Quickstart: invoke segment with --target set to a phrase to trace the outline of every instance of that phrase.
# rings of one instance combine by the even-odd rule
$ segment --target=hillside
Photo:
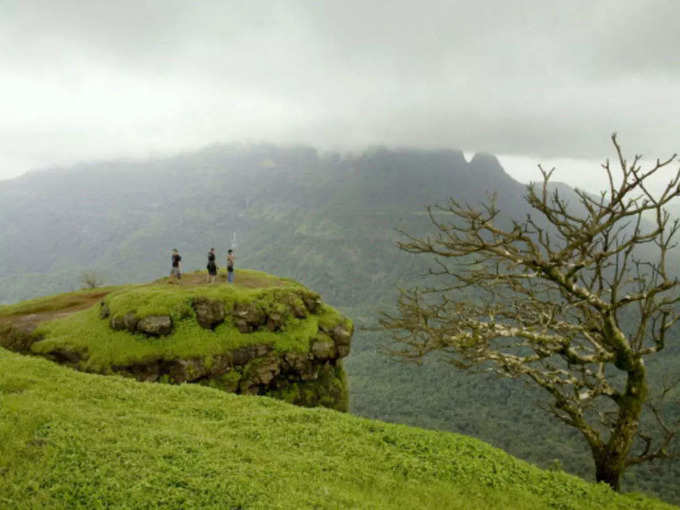
[[[169,270],[169,250],[178,246],[188,269],[204,269],[207,250],[213,245],[222,258],[236,233],[237,267],[250,267],[291,278],[320,293],[326,302],[354,320],[357,327],[352,342],[352,352],[344,362],[350,389],[350,412],[367,417],[469,434],[546,468],[558,461],[566,470],[592,481],[593,471],[589,451],[581,437],[554,421],[539,408],[543,395],[517,382],[458,372],[449,365],[434,363],[417,366],[397,362],[385,355],[385,336],[372,331],[379,311],[395,305],[396,288],[428,284],[423,275],[431,261],[404,254],[394,247],[399,228],[421,236],[431,230],[423,206],[452,197],[475,204],[495,191],[504,217],[523,217],[529,211],[523,201],[524,186],[510,178],[493,156],[481,154],[467,162],[459,150],[433,151],[377,148],[358,154],[321,153],[307,147],[221,145],[176,157],[146,161],[119,161],[92,163],[34,173],[0,184],[0,304],[80,288],[79,276],[84,270],[95,269],[109,285],[166,277]],[[630,469],[624,481],[624,490],[641,490],[680,504],[680,462],[664,462]],[[680,346],[669,345],[663,356],[651,361],[658,376],[676,373],[680,362]]]
[[[44,360],[22,356],[0,349],[0,502],[3,508],[156,508],[161,507],[254,509],[259,508],[541,508],[660,509],[673,507],[641,496],[621,496],[603,485],[596,486],[560,472],[543,471],[472,438],[367,420],[324,409],[303,409],[263,397],[236,396],[195,385],[176,386],[141,383],[113,376],[99,376],[76,372]]]
[[[240,270],[235,284],[225,284],[226,274],[219,275],[217,283],[207,284],[204,273],[185,274],[180,281],[165,279],[152,283],[89,290],[54,296],[0,308],[0,346],[20,352],[39,355],[86,372],[125,375],[139,380],[175,383],[197,383],[236,393],[270,395],[298,405],[313,406],[320,405],[346,411],[348,406],[347,388],[342,359],[349,353],[353,324],[321,300],[320,296],[297,283],[255,271]]]

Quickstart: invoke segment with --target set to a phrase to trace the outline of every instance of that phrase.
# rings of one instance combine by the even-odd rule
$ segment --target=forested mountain
[[[591,457],[583,440],[534,406],[541,394],[516,382],[459,373],[451,366],[435,363],[422,367],[403,364],[383,354],[384,336],[371,330],[379,310],[393,306],[397,287],[421,284],[429,262],[400,252],[394,245],[399,229],[417,234],[428,232],[430,223],[424,206],[454,198],[472,203],[487,199],[489,193],[496,192],[498,206],[506,217],[524,217],[529,211],[523,199],[525,188],[506,174],[494,156],[479,153],[468,163],[460,151],[390,150],[378,147],[357,155],[323,154],[306,147],[222,145],[166,159],[83,164],[70,168],[35,172],[0,184],[0,304],[79,287],[82,271],[95,270],[109,284],[143,281],[168,274],[171,248],[179,248],[187,270],[204,268],[209,247],[216,247],[224,266],[225,250],[235,244],[238,265],[290,277],[321,293],[325,300],[355,319],[358,327],[348,364],[352,412],[366,416],[465,433],[483,439],[545,467],[558,461],[568,470],[591,478]],[[623,488],[647,490],[672,501],[680,501],[680,464],[666,463],[635,469],[628,474]],[[664,368],[678,370],[678,349],[661,360]]]
[[[453,195],[476,201],[495,185],[502,189],[501,206],[512,212],[521,212],[523,187],[504,173],[494,156],[478,155],[468,165],[461,152],[390,151],[379,148],[358,156],[321,155],[309,148],[281,149],[269,146],[246,147],[220,146],[165,160],[84,164],[70,169],[34,172],[15,180],[0,182],[0,302],[11,302],[40,293],[61,291],[78,284],[79,274],[86,269],[98,270],[111,283],[122,283],[167,273],[168,251],[176,246],[184,256],[186,268],[202,268],[208,248],[214,245],[221,254],[230,246],[235,233],[241,266],[268,268],[308,280],[344,305],[377,298],[399,278],[405,276],[399,255],[391,245],[396,228],[419,229],[427,224],[424,204],[442,201]],[[376,289],[359,282],[368,274],[382,283]],[[390,280],[384,277],[398,268]]]

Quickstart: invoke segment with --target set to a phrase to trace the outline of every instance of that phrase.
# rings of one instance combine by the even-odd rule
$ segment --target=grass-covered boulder
[[[0,308],[0,345],[15,351],[39,355],[87,372],[127,375],[142,381],[202,384],[235,393],[269,395],[303,406],[323,406],[341,410],[347,410],[347,387],[341,359],[348,355],[353,327],[351,321],[321,301],[320,296],[294,281],[278,278],[256,271],[240,270],[236,284],[227,284],[221,279],[215,284],[206,284],[201,273],[186,275],[179,283],[166,279],[147,284],[82,291],[35,300]]]

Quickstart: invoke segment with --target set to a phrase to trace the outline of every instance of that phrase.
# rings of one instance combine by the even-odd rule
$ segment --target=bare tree
[[[103,285],[103,279],[100,274],[93,270],[89,270],[83,272],[80,276],[80,281],[84,288],[91,289],[99,287]]]
[[[493,198],[479,208],[451,200],[446,205],[427,208],[436,233],[426,237],[409,236],[397,246],[410,253],[435,255],[437,266],[429,272],[444,284],[436,288],[401,291],[397,312],[382,314],[381,323],[403,347],[395,352],[409,359],[419,359],[436,350],[459,368],[491,370],[508,377],[525,379],[549,392],[550,411],[563,422],[579,430],[592,450],[597,479],[619,491],[621,475],[628,466],[669,456],[679,424],[669,423],[664,414],[663,397],[673,396],[669,386],[659,390],[660,400],[652,398],[645,358],[664,350],[670,329],[679,319],[680,282],[669,270],[669,254],[680,224],[671,218],[665,207],[680,194],[680,168],[675,172],[661,193],[653,194],[649,188],[649,179],[674,161],[676,155],[642,170],[640,155],[627,162],[614,134],[612,139],[617,155],[617,171],[607,160],[602,166],[609,180],[608,189],[596,197],[577,189],[570,204],[550,183],[552,172],[540,167],[542,182],[527,187],[526,199],[533,212],[522,221],[503,218]],[[639,430],[644,407],[649,406],[662,433]]]

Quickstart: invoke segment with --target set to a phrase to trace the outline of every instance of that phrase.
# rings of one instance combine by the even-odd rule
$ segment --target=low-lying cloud
[[[675,53],[680,44],[677,26],[680,4],[672,0],[633,2],[580,0],[559,4],[535,1],[392,1],[388,2],[224,1],[0,1],[0,92],[4,101],[0,121],[0,179],[34,168],[83,160],[173,153],[217,142],[250,141],[312,144],[323,148],[354,149],[376,144],[456,148],[538,158],[600,158],[610,152],[608,137],[616,129],[629,150],[660,157],[679,149],[675,128],[680,102],[675,98],[680,65]]]

